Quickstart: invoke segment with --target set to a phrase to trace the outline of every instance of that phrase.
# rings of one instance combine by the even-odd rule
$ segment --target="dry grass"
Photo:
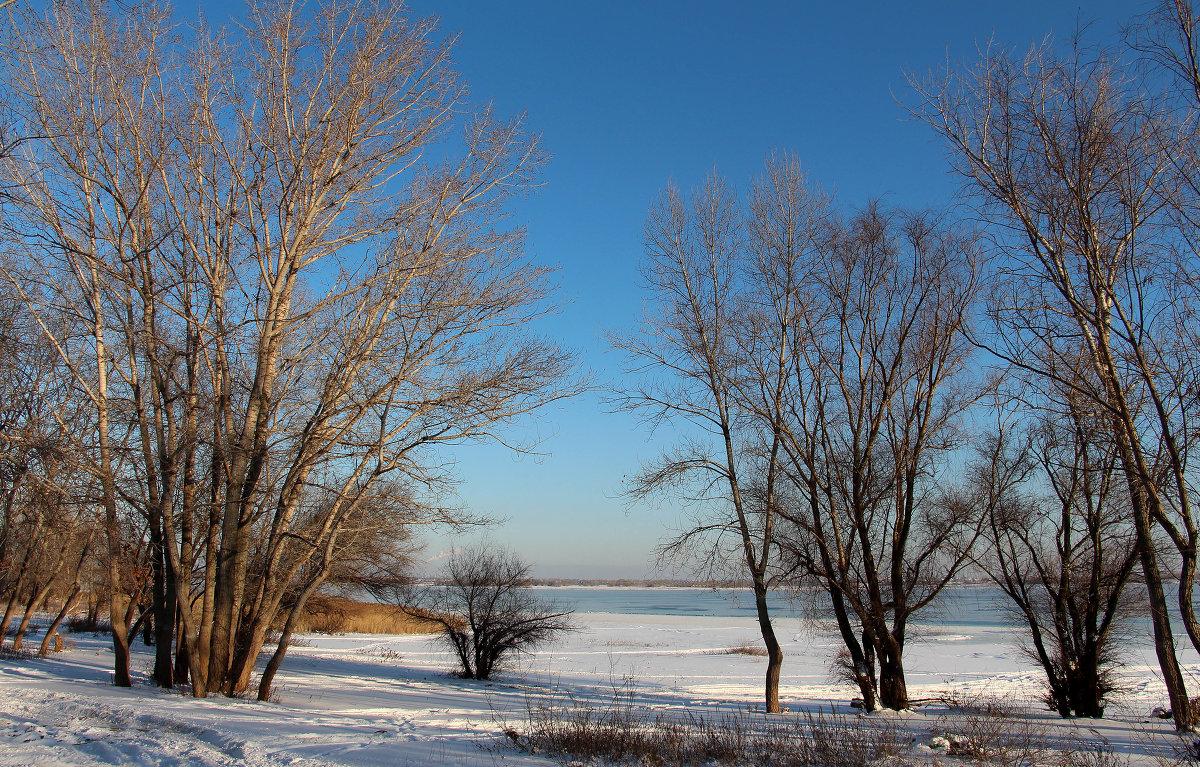
[[[768,654],[766,648],[756,645],[748,644],[724,648],[705,651],[706,655],[744,655],[758,657],[766,657]]]
[[[13,650],[10,645],[0,646],[0,660],[13,661],[25,661],[32,660],[36,657],[34,652],[26,649],[18,650]]]
[[[107,633],[111,632],[111,624],[108,620],[98,618],[94,620],[89,620],[85,614],[69,615],[64,621],[63,625],[68,632],[75,633],[83,633],[87,632],[98,633]]]
[[[1045,725],[1007,701],[982,695],[949,697],[947,711],[930,737],[923,723],[917,729],[893,719],[808,712],[770,717],[744,712],[713,715],[689,710],[662,710],[636,701],[634,680],[627,676],[621,684],[614,681],[611,700],[578,699],[555,691],[527,698],[525,721],[515,727],[498,720],[507,738],[522,751],[549,755],[566,764],[702,767],[895,767],[918,764],[994,767],[1130,767],[1131,755],[1115,751],[1103,737],[1064,739],[1050,738]],[[1180,767],[1191,763],[1181,751],[1174,760],[1158,759],[1162,767]],[[935,754],[923,755],[912,749],[917,741],[933,747]]]
[[[296,633],[317,633],[334,634],[353,633],[376,634],[427,634],[439,632],[440,628],[435,622],[409,615],[398,607],[384,604],[359,602],[347,599],[323,598],[310,600],[296,626]]]
[[[944,692],[934,700],[945,706],[948,713],[958,715],[1005,719],[1016,717],[1019,713],[1017,706],[1010,699],[985,691],[969,691],[958,689],[951,689]]]
[[[528,702],[526,720],[519,728],[504,727],[505,735],[519,748],[529,752],[548,754],[561,760],[604,765],[672,765],[676,767],[711,767],[753,764],[762,767],[866,767],[899,757],[911,743],[891,722],[811,713],[784,717],[765,717],[744,712],[712,716],[692,711],[656,711],[635,705],[633,683],[627,679],[624,685],[614,686],[612,701],[598,702],[551,696]]]
[[[1129,767],[1130,755],[1116,752],[1099,733],[1094,739],[1074,738],[1065,742],[1051,737],[1044,723],[1034,718],[1010,700],[995,695],[957,691],[943,695],[940,701],[946,706],[946,713],[939,722],[937,734],[929,744],[962,761],[993,767]]]

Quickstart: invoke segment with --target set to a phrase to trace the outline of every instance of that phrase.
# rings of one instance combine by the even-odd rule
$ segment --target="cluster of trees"
[[[73,462],[48,409],[48,401],[62,400],[61,381],[55,378],[57,363],[52,349],[40,341],[38,329],[29,322],[10,293],[0,292],[0,367],[0,476],[4,494],[0,530],[0,593],[4,598],[3,616],[0,620],[0,642],[13,632],[12,648],[21,651],[34,612],[49,602],[61,606],[39,647],[39,654],[46,655],[54,632],[84,594],[93,595],[99,577],[92,554],[96,545],[94,505],[87,503],[86,479]],[[87,425],[78,413],[67,413],[67,424],[76,430]],[[93,599],[89,612],[97,609]]]
[[[259,2],[233,31],[177,27],[162,4],[56,3],[44,11],[13,11],[0,51],[5,117],[0,164],[0,638],[14,625],[18,649],[34,611],[53,601],[60,621],[84,597],[111,617],[117,684],[129,685],[129,635],[140,622],[156,647],[154,679],[164,687],[187,682],[196,696],[246,691],[260,650],[275,643],[257,693],[266,698],[304,603],[324,586],[393,589],[415,525],[470,521],[443,501],[450,477],[441,446],[491,437],[544,404],[580,390],[569,354],[528,329],[553,298],[546,270],[525,262],[522,231],[504,221],[508,202],[536,182],[543,155],[519,122],[472,109],[433,26],[381,0],[328,1],[302,12],[286,2]],[[619,401],[654,421],[688,420],[691,437],[634,478],[633,495],[683,492],[695,514],[663,553],[699,557],[712,573],[751,581],[767,656],[766,709],[777,712],[781,655],[766,597],[773,588],[815,594],[845,648],[839,661],[869,707],[907,707],[903,653],[913,622],[967,566],[985,571],[1005,593],[1047,680],[1047,700],[1064,715],[1101,715],[1116,641],[1136,602],[1146,602],[1177,726],[1190,727],[1194,716],[1176,654],[1177,628],[1200,650],[1193,595],[1200,548],[1190,453],[1199,399],[1200,63],[1196,18],[1184,0],[1169,0],[1128,28],[1124,49],[985,51],[977,64],[913,80],[916,114],[942,137],[981,225],[874,202],[850,211],[806,178],[794,156],[773,156],[743,196],[714,174],[693,194],[669,187],[647,216],[645,275],[654,299],[639,331],[613,338],[637,374]],[[438,610],[471,615],[442,622],[467,675],[486,677],[500,657],[568,626],[562,610],[521,601],[528,569],[501,554],[455,558]]]
[[[63,2],[38,10],[12,9],[0,53],[6,124],[0,171],[0,441],[0,582],[10,616],[42,605],[54,590],[66,609],[86,590],[101,591],[111,617],[117,685],[129,685],[129,633],[140,615],[156,646],[154,678],[161,686],[189,683],[194,695],[242,693],[265,644],[276,643],[257,693],[265,698],[288,645],[294,619],[316,590],[401,570],[414,525],[469,521],[444,500],[451,479],[443,445],[492,438],[542,405],[579,390],[571,355],[531,331],[529,322],[553,308],[548,272],[524,260],[523,232],[505,221],[509,201],[535,183],[544,156],[520,122],[473,108],[431,21],[407,18],[396,3],[338,0],[299,9],[288,2],[257,2],[233,29],[179,26],[162,3]]]
[[[690,421],[692,438],[647,467],[629,488],[633,494],[684,493],[696,514],[663,549],[751,577],[767,656],[766,709],[777,712],[780,651],[765,598],[772,587],[817,593],[844,645],[840,669],[858,685],[866,706],[907,707],[902,654],[912,621],[968,565],[985,571],[1009,597],[1016,620],[1028,628],[1028,653],[1046,671],[1048,703],[1064,715],[1101,715],[1116,641],[1136,602],[1148,603],[1158,658],[1178,728],[1194,722],[1173,634],[1180,627],[1200,650],[1193,595],[1200,539],[1190,493],[1195,476],[1190,454],[1200,402],[1198,239],[1200,212],[1200,54],[1197,20],[1184,0],[1169,0],[1127,28],[1125,46],[1115,51],[1075,45],[1063,56],[1047,43],[1023,55],[987,48],[977,63],[913,79],[914,113],[940,134],[975,212],[973,227],[942,214],[895,209],[878,202],[849,212],[805,177],[793,156],[774,156],[742,197],[715,175],[690,195],[669,187],[647,215],[645,276],[654,297],[641,331],[616,338],[641,383],[622,392],[621,403],[651,419]],[[1174,582],[1178,624],[1172,623],[1169,589]]]

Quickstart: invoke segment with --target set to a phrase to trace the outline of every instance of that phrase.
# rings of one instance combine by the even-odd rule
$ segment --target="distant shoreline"
[[[528,584],[535,587],[596,587],[619,588],[683,588],[734,589],[751,588],[752,584],[749,580],[731,580],[727,581],[671,579],[583,579],[561,578],[531,578]]]
[[[529,586],[538,587],[565,588],[588,587],[617,588],[677,588],[725,590],[730,589],[752,589],[752,583],[748,580],[697,580],[675,579],[583,579],[561,578],[533,578],[529,580]],[[993,585],[990,580],[982,579],[963,579],[953,584],[964,586]]]

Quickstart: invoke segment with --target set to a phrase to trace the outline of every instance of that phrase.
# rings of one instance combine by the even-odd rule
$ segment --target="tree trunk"
[[[227,681],[229,691],[225,694],[234,693],[241,693],[248,689],[258,655],[264,645],[269,627],[264,619],[260,617],[244,625],[238,636],[238,646],[231,661]]]
[[[193,694],[202,698],[219,686],[219,679],[211,676],[214,665],[211,658],[212,637],[215,620],[215,597],[218,574],[217,560],[221,526],[219,499],[219,489],[222,484],[223,455],[218,441],[219,435],[214,434],[214,441],[210,463],[210,486],[209,491],[207,529],[203,539],[205,548],[204,589],[201,600],[199,627],[195,633],[196,639],[191,667]]]
[[[238,649],[235,644],[243,630],[239,624],[245,595],[250,544],[250,511],[256,491],[258,462],[245,455],[240,459],[236,459],[227,482],[214,603],[213,629],[210,650],[209,689],[219,689],[224,695],[233,695],[238,681],[231,671]],[[248,418],[247,425],[257,420]],[[229,481],[235,477],[240,477],[239,481]]]
[[[114,684],[120,687],[131,687],[129,638],[124,608],[133,602],[122,592],[120,566],[125,554],[120,527],[120,519],[117,508],[115,478],[109,430],[107,353],[104,337],[104,325],[98,265],[93,260],[90,264],[93,335],[97,374],[95,402],[97,413],[97,436],[107,549],[107,567],[111,631],[114,651]]]
[[[767,589],[761,578],[756,578],[754,587],[757,616],[762,637],[768,653],[768,660],[765,678],[765,693],[764,710],[768,713],[780,713],[779,696],[779,684],[783,655],[772,624],[767,603]]]
[[[1136,474],[1131,470],[1128,445],[1120,444],[1126,468],[1126,474],[1131,493],[1131,499],[1143,573],[1151,612],[1154,646],[1167,691],[1177,732],[1191,731],[1193,727],[1189,699],[1184,678],[1176,654],[1170,617],[1157,558],[1151,523],[1147,512],[1143,486]]]
[[[1152,621],[1155,650],[1171,705],[1176,730],[1181,732],[1193,730],[1191,707],[1184,678],[1177,658],[1170,616],[1157,557],[1147,494],[1151,489],[1145,481],[1145,475],[1135,456],[1132,443],[1133,431],[1127,427],[1128,420],[1114,417],[1113,422],[1115,436],[1129,490],[1144,579],[1148,595]],[[1117,387],[1110,380],[1106,385],[1113,391]],[[1123,404],[1123,399],[1114,398],[1118,403]]]
[[[1150,603],[1155,651],[1161,669],[1171,705],[1176,730],[1183,732],[1193,730],[1192,716],[1185,681],[1175,653],[1175,647],[1165,595],[1153,548],[1153,542],[1142,544],[1142,564]]]
[[[190,666],[190,642],[188,636],[187,626],[181,616],[177,616],[175,633],[176,639],[176,646],[174,666],[174,678],[176,684],[187,683],[189,679]],[[178,606],[179,612],[187,608],[181,602]]]
[[[2,646],[7,637],[7,633],[13,616],[20,601],[20,596],[26,584],[29,570],[29,565],[33,555],[35,545],[28,545],[24,555],[11,593],[2,618],[0,618],[0,646]],[[39,522],[35,527],[33,537],[36,538],[41,528],[41,519],[39,516]]]
[[[831,584],[828,588],[836,622],[845,648],[849,655],[850,672],[859,689],[864,711],[875,711],[879,708],[875,668],[875,642],[870,630],[864,630],[860,642],[850,621],[843,594],[835,585]]]
[[[204,698],[208,693],[208,666],[202,653],[193,651],[190,637],[196,636],[199,644],[206,636],[203,624],[197,632],[193,628],[194,622],[189,591],[190,579],[190,568],[182,566],[177,560],[173,542],[176,536],[170,516],[164,516],[164,539],[168,546],[163,550],[168,559],[165,570],[170,577],[170,588],[176,608],[170,617],[171,622],[178,624],[174,675],[177,682],[190,676],[193,697]],[[211,566],[206,566],[206,574],[213,572]]]
[[[64,602],[62,607],[48,628],[39,647],[38,654],[41,657],[46,657],[48,653],[53,637],[66,617],[74,607],[82,593],[82,588],[79,582],[77,581],[71,594],[68,599]]]
[[[28,629],[33,614],[43,603],[48,596],[53,586],[53,578],[58,572],[60,568],[56,568],[54,572],[42,587],[38,589],[28,602],[22,619],[13,640],[13,651],[20,651],[23,644],[23,638]]]
[[[1196,541],[1192,540],[1181,552],[1181,571],[1177,595],[1179,608],[1182,622],[1195,650],[1200,654],[1200,622],[1197,618],[1193,597],[1197,563]]]
[[[1102,718],[1104,713],[1104,693],[1100,688],[1099,665],[1095,651],[1084,654],[1073,669],[1064,670],[1068,677],[1066,682],[1071,710],[1075,716],[1094,718]]]
[[[170,689],[174,687],[173,639],[176,617],[175,590],[173,580],[169,575],[164,549],[165,544],[162,526],[162,512],[155,510],[151,515],[151,543],[150,548],[152,579],[153,642],[155,646],[155,660],[153,678],[160,688]]]
[[[883,706],[895,710],[903,710],[908,708],[909,704],[902,660],[903,646],[892,637],[886,635],[881,643],[881,650],[879,658],[879,685],[880,701]]]
[[[324,574],[307,585],[290,609],[278,643],[260,678],[257,696],[259,701],[266,701],[270,699],[274,678],[285,657],[296,622],[308,601],[324,581]]]
[[[121,687],[131,687],[129,635],[125,618],[125,612],[121,607],[127,603],[133,603],[124,595],[112,590],[109,597],[111,630],[114,653],[114,685]],[[116,565],[112,564],[109,569],[116,569]]]
[[[7,638],[8,629],[19,602],[20,589],[24,586],[20,575],[18,581],[8,599],[3,617],[0,620],[0,645],[1,647]]]

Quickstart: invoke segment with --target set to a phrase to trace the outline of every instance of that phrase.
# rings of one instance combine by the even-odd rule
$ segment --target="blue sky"
[[[553,157],[540,193],[517,207],[517,220],[528,226],[533,256],[559,268],[558,278],[569,304],[548,328],[579,354],[601,382],[618,379],[622,360],[604,347],[603,330],[631,327],[639,317],[642,299],[638,269],[645,212],[654,195],[671,179],[687,189],[715,167],[735,184],[746,184],[772,149],[795,152],[813,177],[851,207],[880,195],[899,205],[921,208],[952,205],[957,185],[930,130],[905,116],[906,71],[923,72],[951,61],[971,60],[988,39],[1023,49],[1051,33],[1064,42],[1081,22],[1090,23],[1089,38],[1112,41],[1138,5],[1130,3],[1004,2],[625,2],[416,2],[409,3],[415,14],[440,16],[443,33],[460,35],[454,57],[478,101],[492,100],[501,113],[525,113]],[[657,574],[651,552],[680,516],[676,504],[628,506],[620,496],[622,479],[656,454],[672,435],[651,436],[630,416],[606,412],[597,396],[587,396],[545,413],[543,457],[514,458],[501,449],[470,448],[459,451],[462,500],[476,510],[508,519],[488,536],[520,551],[541,575],[559,577],[643,577]],[[426,551],[431,558],[453,542],[436,537]]]
[[[816,179],[850,207],[882,195],[895,204],[920,208],[952,205],[958,182],[948,174],[942,149],[927,128],[907,118],[905,71],[923,72],[951,61],[971,60],[988,38],[1022,49],[1050,34],[1065,42],[1079,22],[1090,23],[1089,38],[1112,41],[1137,6],[1131,3],[981,2],[602,2],[417,2],[408,4],[415,14],[439,16],[444,34],[459,34],[455,58],[477,101],[492,101],[501,113],[524,113],[553,157],[540,192],[517,207],[516,220],[528,226],[532,256],[555,267],[568,306],[546,327],[582,357],[601,383],[619,379],[623,360],[605,347],[603,330],[631,327],[641,314],[642,294],[638,272],[644,216],[651,199],[671,180],[690,188],[714,167],[739,186],[757,173],[770,150],[793,151]],[[543,417],[543,457],[515,457],[500,448],[464,448],[458,453],[462,500],[474,510],[507,520],[487,534],[533,561],[537,574],[555,577],[640,577],[674,573],[655,570],[652,550],[679,519],[679,507],[669,501],[631,506],[620,496],[622,480],[672,440],[670,432],[652,436],[630,415],[609,413],[593,394],[551,409]],[[435,536],[425,553],[432,558],[455,542]]]
[[[901,102],[910,98],[904,75],[970,59],[990,37],[1003,46],[1023,49],[1050,34],[1065,42],[1080,23],[1089,24],[1088,39],[1111,42],[1143,3],[1099,0],[1085,4],[1052,0],[949,0],[897,2],[823,2],[672,0],[527,0],[522,2],[410,0],[412,15],[440,17],[440,34],[458,37],[454,58],[477,103],[492,102],[500,114],[524,114],[552,157],[539,193],[515,206],[515,221],[527,227],[533,260],[556,267],[566,307],[542,328],[576,351],[601,384],[619,380],[623,360],[606,348],[602,332],[632,327],[641,315],[640,261],[644,218],[650,201],[671,180],[688,189],[714,168],[743,188],[773,149],[795,153],[813,178],[851,208],[879,196],[896,205],[918,208],[951,206],[958,186],[930,129],[908,118]],[[671,502],[630,506],[620,496],[622,480],[673,440],[670,432],[652,436],[631,416],[606,411],[597,392],[546,410],[540,426],[542,456],[516,456],[501,447],[465,447],[457,451],[461,502],[480,513],[507,520],[486,534],[522,554],[541,576],[583,578],[673,576],[654,568],[653,549],[679,519],[680,506]],[[425,552],[431,560],[463,540],[434,535]],[[211,20],[222,24],[217,8],[238,14],[237,1],[201,6]]]

